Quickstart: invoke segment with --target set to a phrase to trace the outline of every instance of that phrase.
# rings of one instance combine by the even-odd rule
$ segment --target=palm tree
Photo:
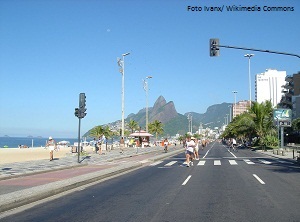
[[[89,133],[90,138],[91,137],[98,138],[103,135],[105,131],[103,127],[104,126],[97,126],[93,128],[92,128]]]
[[[155,121],[149,124],[148,127],[149,132],[154,134],[155,132],[156,136],[156,140],[157,140],[157,136],[163,133],[164,132],[163,128],[163,124],[160,121],[156,120]]]
[[[265,101],[267,102],[257,103],[259,102],[254,102],[249,110],[250,114],[252,114],[253,120],[255,126],[255,130],[257,134],[260,138],[262,138],[266,135],[270,133],[273,129],[273,110],[272,105],[270,101]]]
[[[230,137],[234,137],[243,140],[247,137],[250,139],[256,136],[259,138],[259,143],[265,146],[271,141],[276,141],[276,131],[273,125],[273,110],[272,105],[270,101],[259,103],[254,101],[248,111],[234,118],[232,122],[228,125],[225,131],[222,136],[227,138]]]
[[[131,133],[133,133],[135,129],[136,130],[139,129],[139,126],[137,121],[131,119],[129,123],[128,122],[128,126],[131,130]]]
[[[109,137],[113,136],[113,133],[109,127],[110,126],[106,126],[103,131],[103,133],[106,138],[111,138]]]

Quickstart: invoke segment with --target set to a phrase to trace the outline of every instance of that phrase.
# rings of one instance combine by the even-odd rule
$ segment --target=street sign
[[[279,126],[284,127],[291,127],[291,121],[279,121],[278,124]]]
[[[292,118],[292,110],[290,109],[280,108],[278,109],[274,109],[273,113],[273,117],[274,125],[284,127],[289,127],[291,126]]]

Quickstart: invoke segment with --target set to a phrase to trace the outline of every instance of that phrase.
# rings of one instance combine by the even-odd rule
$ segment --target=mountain
[[[153,122],[153,121],[157,120],[165,124],[172,120],[172,119],[176,118],[181,114],[178,114],[175,108],[173,101],[171,101],[167,103],[164,97],[163,96],[159,96],[159,97],[156,101],[153,107],[148,108],[148,112],[149,120],[148,118],[149,123]],[[128,123],[131,119],[137,121],[139,125],[143,128],[145,128],[146,118],[146,109],[142,109],[136,114],[131,114],[124,120]]]
[[[210,127],[208,128],[220,127],[224,125],[226,114],[229,114],[229,107],[230,103],[216,104],[208,107],[205,113],[202,114],[194,112],[188,112],[183,115],[177,112],[173,101],[167,102],[163,96],[159,96],[155,103],[153,107],[148,107],[149,123],[157,120],[163,123],[165,135],[169,135],[172,136],[178,134],[182,135],[188,132],[189,122],[188,115],[193,116],[191,117],[193,128],[193,132],[194,134],[199,128],[201,124],[203,128]],[[124,122],[129,122],[130,120],[134,120],[138,122],[139,126],[143,129],[145,129],[146,117],[146,109],[144,108],[137,112],[137,114],[130,113]],[[112,123],[104,124],[109,126],[110,128],[118,131],[120,128],[120,120],[119,120]],[[87,136],[88,132],[84,135]]]

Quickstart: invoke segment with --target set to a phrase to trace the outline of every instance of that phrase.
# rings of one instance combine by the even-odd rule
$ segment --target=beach
[[[20,162],[36,160],[41,160],[45,159],[45,161],[49,161],[50,157],[49,156],[49,150],[44,148],[45,147],[38,147],[36,148],[1,148],[0,151],[0,164],[4,164],[16,162]],[[65,157],[67,154],[71,153],[71,147],[60,147],[60,151],[54,151],[53,156],[54,154],[54,159],[57,158]]]

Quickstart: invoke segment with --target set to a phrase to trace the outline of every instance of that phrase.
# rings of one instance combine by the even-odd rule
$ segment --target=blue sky
[[[164,1],[154,0],[143,1],[135,0],[42,0],[0,0],[0,80],[1,84],[0,103],[0,135],[21,136],[30,136],[77,137],[78,120],[74,115],[74,108],[78,106],[78,93],[85,92],[87,97],[87,115],[82,121],[82,133],[97,125],[104,124],[121,119],[121,76],[116,58],[127,52],[132,53],[125,58],[125,116],[135,113],[147,105],[141,80],[150,75],[154,77],[149,80],[149,106],[153,106],[157,98],[161,95],[168,101],[173,101],[178,112],[182,114],[190,111],[204,113],[210,105],[234,101],[233,90],[238,91],[237,100],[245,100],[249,99],[248,61],[243,54],[250,53],[256,54],[251,60],[252,98],[254,98],[254,84],[255,74],[264,72],[268,68],[287,71],[288,76],[299,71],[300,58],[295,57],[231,49],[221,48],[219,57],[209,57],[209,38],[220,38],[220,45],[227,45],[263,49],[300,54],[299,44],[300,34],[300,1],[295,0],[277,1],[218,0],[214,1],[202,0],[168,0]],[[279,6],[294,7],[294,11],[282,12],[227,12],[225,7],[232,5],[270,7]],[[205,6],[219,7],[224,5],[224,12],[204,11]],[[196,12],[187,11],[187,6],[201,6],[203,10]]]

